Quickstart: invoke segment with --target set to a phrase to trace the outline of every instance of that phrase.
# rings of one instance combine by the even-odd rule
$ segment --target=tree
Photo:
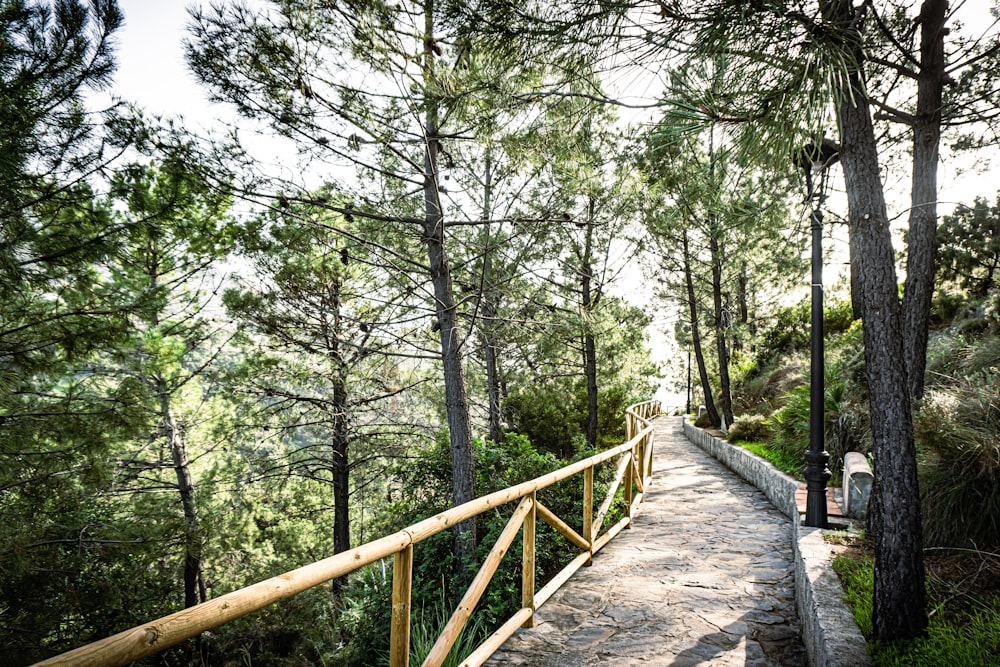
[[[132,418],[146,424],[146,432],[134,451],[123,458],[123,465],[140,492],[144,476],[165,469],[172,470],[184,520],[183,553],[183,584],[185,608],[207,600],[202,553],[205,536],[199,508],[189,437],[197,411],[184,404],[191,399],[196,406],[204,401],[199,383],[209,371],[222,345],[214,340],[218,333],[203,313],[213,295],[200,288],[210,277],[209,270],[227,248],[231,232],[225,215],[229,199],[211,190],[185,165],[168,162],[158,168],[135,163],[121,170],[112,185],[113,197],[127,206],[120,216],[128,219],[128,234],[117,262],[111,265],[111,282],[118,292],[129,295],[136,308],[129,314],[133,335],[104,354],[106,361],[95,366],[95,373],[126,378],[134,392],[131,409],[139,414]],[[158,454],[157,442],[169,453],[167,459]],[[193,388],[195,396],[184,397]],[[142,453],[149,448],[152,458]]]
[[[945,216],[937,232],[939,239],[938,272],[943,278],[957,280],[962,287],[970,290],[976,297],[983,297],[1000,283],[1000,195],[995,204],[989,205],[985,198],[977,197],[972,206],[959,205],[951,216]]]
[[[870,79],[870,98],[877,112],[875,118],[903,126],[912,136],[911,193],[907,239],[906,275],[902,305],[908,380],[912,399],[922,398],[931,302],[934,291],[938,189],[937,174],[942,136],[953,135],[956,148],[983,146],[983,139],[960,136],[964,127],[993,127],[999,114],[994,92],[1000,71],[996,64],[995,22],[976,37],[952,25],[969,6],[959,3],[950,12],[947,0],[923,0],[916,15],[910,18],[911,3],[885,2],[882,7],[872,7],[874,29],[869,31],[869,59],[874,65]],[[915,99],[915,106],[896,101]],[[990,134],[980,131],[978,137]]]
[[[330,485],[333,497],[333,553],[340,553],[351,548],[350,495],[371,480],[355,480],[352,473],[390,447],[379,442],[399,435],[398,430],[388,431],[378,406],[410,388],[401,385],[392,356],[399,343],[391,328],[400,315],[399,294],[392,294],[392,278],[380,274],[377,261],[364,253],[365,248],[345,241],[337,231],[351,228],[344,217],[307,204],[291,204],[268,212],[240,231],[242,255],[253,263],[254,276],[241,277],[238,288],[227,290],[223,298],[229,312],[252,334],[247,344],[249,352],[240,369],[238,382],[254,404],[252,420],[280,431],[286,444],[286,451],[268,461],[265,476],[295,475]],[[316,195],[317,199],[331,194],[328,188]],[[338,590],[343,582],[339,578],[333,585]]]
[[[466,339],[459,321],[459,302],[455,294],[447,192],[442,173],[452,163],[449,146],[463,139],[465,131],[498,116],[503,105],[483,105],[476,93],[495,96],[505,91],[495,82],[519,77],[515,62],[483,59],[472,41],[457,39],[443,9],[432,0],[419,0],[390,5],[375,1],[354,3],[271,2],[256,10],[241,4],[195,12],[187,58],[196,75],[211,88],[217,100],[232,103],[243,116],[265,122],[279,134],[292,140],[301,152],[341,174],[345,165],[354,167],[360,176],[358,198],[325,204],[341,214],[382,224],[381,235],[403,235],[424,245],[424,261],[407,252],[390,258],[399,271],[411,277],[434,316],[453,466],[454,504],[461,504],[475,497],[470,409],[464,366]],[[455,527],[456,562],[469,562],[475,541],[474,524],[470,519]],[[356,237],[359,242],[379,243],[374,236]]]
[[[110,111],[102,114],[85,113],[83,97],[108,85],[114,66],[109,39],[122,21],[115,1],[95,1],[89,9],[79,1],[48,3],[15,0],[0,5],[0,70],[6,73],[0,97],[0,244],[0,354],[7,373],[24,378],[65,358],[97,346],[123,328],[123,319],[115,315],[120,304],[96,286],[93,264],[114,251],[115,230],[106,211],[92,204],[92,191],[86,180],[111,159],[111,148],[126,140],[127,126]],[[103,114],[103,124],[93,119]]]

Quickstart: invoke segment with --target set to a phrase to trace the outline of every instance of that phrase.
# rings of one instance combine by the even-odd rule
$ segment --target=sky
[[[118,94],[129,101],[136,102],[149,113],[170,116],[181,116],[198,125],[209,126],[217,115],[225,114],[225,110],[209,103],[204,89],[196,83],[193,75],[187,70],[184,60],[183,41],[186,36],[185,27],[189,19],[187,8],[191,3],[184,0],[118,0],[125,17],[125,24],[117,33],[118,68],[115,87]]]

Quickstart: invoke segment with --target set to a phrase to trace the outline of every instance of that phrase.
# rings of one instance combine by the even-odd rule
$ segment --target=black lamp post
[[[685,414],[691,414],[691,394],[692,390],[691,379],[691,351],[688,349],[687,356],[687,381],[686,404],[686,409]]]
[[[811,207],[812,256],[810,402],[810,432],[809,447],[805,454],[806,465],[804,472],[807,489],[807,501],[805,522],[807,526],[824,528],[828,526],[826,487],[831,475],[827,467],[829,455],[825,450],[824,436],[825,428],[824,403],[824,315],[822,269],[822,227],[823,217],[821,208],[826,192],[828,176],[828,167],[838,160],[838,147],[832,142],[825,140],[818,145],[810,143],[801,150],[797,164],[805,171],[807,194],[806,201]],[[814,181],[819,176],[818,189]]]

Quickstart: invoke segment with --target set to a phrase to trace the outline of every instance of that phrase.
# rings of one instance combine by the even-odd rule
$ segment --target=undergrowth
[[[872,602],[874,583],[874,568],[871,554],[867,552],[849,551],[834,558],[833,566],[844,586],[844,596],[852,610],[855,621],[868,642],[868,647],[876,667],[981,667],[987,665],[997,665],[1000,654],[1000,595],[994,590],[981,595],[972,581],[968,590],[956,592],[953,581],[945,584],[930,577],[928,584],[930,602],[929,623],[925,637],[903,642],[887,643],[872,640]]]

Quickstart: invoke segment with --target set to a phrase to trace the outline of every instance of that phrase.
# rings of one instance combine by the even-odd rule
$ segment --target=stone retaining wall
[[[796,480],[773,467],[769,462],[745,449],[729,443],[693,425],[685,417],[683,428],[688,439],[762,491],[777,508],[792,520],[795,562],[796,604],[811,667],[863,667],[872,664],[864,639],[853,620],[850,610],[843,599],[841,585],[831,566],[832,549],[823,539],[823,530],[802,526],[795,500]]]

